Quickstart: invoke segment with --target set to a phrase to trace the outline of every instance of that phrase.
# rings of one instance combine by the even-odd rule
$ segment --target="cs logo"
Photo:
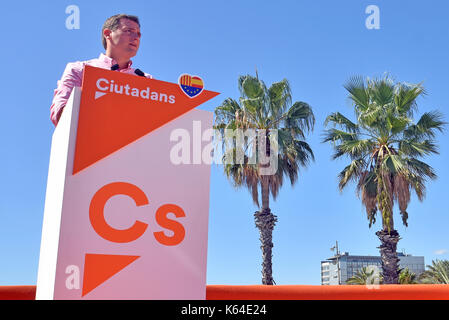
[[[104,186],[96,192],[91,201],[89,211],[89,216],[91,224],[98,235],[109,241],[119,243],[126,243],[136,240],[144,234],[148,226],[147,224],[137,220],[129,229],[122,230],[111,227],[106,221],[104,217],[104,208],[108,200],[115,195],[124,195],[128,196],[134,200],[137,206],[141,206],[149,204],[148,199],[143,191],[133,184],[122,182],[115,182]],[[158,208],[155,215],[156,222],[163,228],[171,230],[174,234],[170,237],[166,236],[162,231],[153,233],[156,240],[161,244],[168,246],[172,246],[177,245],[182,242],[185,237],[185,230],[182,224],[174,220],[168,219],[167,214],[172,212],[177,218],[186,217],[182,208],[174,204],[166,204]]]
[[[116,243],[126,243],[134,241],[141,237],[147,230],[149,224],[136,220],[130,228],[126,229],[115,229],[106,222],[104,214],[104,209],[108,200],[114,196],[119,195],[125,195],[133,199],[137,207],[149,204],[148,198],[142,190],[133,184],[122,182],[114,182],[104,186],[97,191],[90,202],[89,213],[90,222],[95,232],[105,240]],[[140,257],[141,256],[98,254],[87,253],[85,256],[83,281],[82,296],[90,292]],[[153,236],[157,242],[165,246],[175,246],[181,243],[185,237],[185,228],[180,222],[168,218],[167,215],[172,212],[176,218],[184,218],[185,214],[182,208],[174,204],[164,204],[156,210],[155,219],[158,225],[163,228],[173,232],[172,236],[167,236],[163,231],[153,232]],[[76,285],[69,288],[76,288]]]

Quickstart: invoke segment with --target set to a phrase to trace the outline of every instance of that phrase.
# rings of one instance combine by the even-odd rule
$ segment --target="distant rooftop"
[[[362,255],[350,255],[349,252],[344,252],[339,255],[340,259],[342,257],[361,258],[369,258],[376,259],[380,258],[380,256]],[[414,255],[403,253],[405,252],[397,252],[398,257],[410,257]],[[337,255],[334,255],[334,256],[327,259],[328,260],[335,260],[337,259]]]

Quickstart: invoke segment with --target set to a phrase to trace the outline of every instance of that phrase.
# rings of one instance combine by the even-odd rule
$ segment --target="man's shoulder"
[[[84,70],[84,67],[87,65],[91,66],[106,69],[110,69],[105,67],[104,63],[102,63],[101,59],[97,58],[87,60],[79,61],[68,62],[66,66],[65,72],[68,73],[76,74],[81,76]],[[132,68],[130,68],[125,72],[131,74],[135,74],[136,69]],[[154,78],[151,74],[144,72],[143,73],[146,78],[152,79]]]
[[[91,60],[86,60],[88,61],[76,61],[68,62],[66,66],[66,71],[78,72],[82,72],[84,67],[86,63],[87,62]]]
[[[85,65],[95,65],[99,63],[99,59],[97,58],[91,58],[93,59],[85,60],[81,60],[69,62],[66,65],[72,68],[84,68]]]
[[[85,60],[81,61],[76,61],[68,62],[65,69],[65,73],[69,73],[78,75],[82,75],[85,66],[88,65],[97,66],[98,62],[98,58],[94,58],[94,59]]]

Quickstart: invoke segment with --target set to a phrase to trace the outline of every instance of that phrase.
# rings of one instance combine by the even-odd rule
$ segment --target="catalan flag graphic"
[[[192,76],[187,74],[182,74],[179,78],[179,84],[181,88],[188,96],[192,98],[200,94],[203,89],[204,85],[203,81],[200,77],[196,76]]]

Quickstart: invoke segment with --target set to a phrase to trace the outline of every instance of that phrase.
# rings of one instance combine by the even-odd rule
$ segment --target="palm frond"
[[[398,155],[394,154],[389,154],[385,156],[380,164],[381,169],[383,172],[387,172],[393,175],[403,173],[405,169],[406,171],[407,162],[403,158]]]
[[[437,261],[432,261],[432,265],[428,265],[428,270],[424,271],[420,276],[420,283],[437,284],[449,284],[449,260],[435,260]]]
[[[394,100],[397,112],[401,115],[407,115],[411,116],[417,107],[417,103],[416,101],[419,96],[426,94],[424,87],[420,84],[398,84],[397,87],[395,96]]]
[[[266,127],[265,123],[264,122],[263,111],[262,113],[263,107],[263,102],[261,98],[245,98],[241,97],[239,102],[242,107],[242,109],[247,116],[252,122],[254,124],[258,127]]]
[[[377,80],[373,80],[369,82],[370,88],[371,89],[370,94],[373,103],[380,107],[383,107],[392,103],[393,101],[395,90],[395,86],[393,82],[387,78]]]
[[[355,76],[350,78],[344,86],[344,87],[349,93],[349,98],[355,105],[357,109],[364,111],[369,108],[371,102],[370,97],[368,90],[365,86],[364,78],[360,76]]]
[[[240,111],[242,109],[241,108],[238,102],[231,98],[227,98],[221,105],[216,108],[214,112],[216,117],[215,118],[215,124],[219,126],[221,126],[225,125],[231,121],[235,120],[236,112]]]
[[[334,127],[338,125],[343,128],[343,129],[352,133],[358,133],[359,129],[358,125],[354,123],[347,118],[339,112],[337,112],[330,114],[326,119],[323,126],[327,126],[331,121],[333,123]]]
[[[412,272],[407,268],[400,270],[399,279],[399,284],[417,284],[417,278],[416,274]]]
[[[398,141],[398,147],[399,145],[398,151],[402,156],[415,157],[422,157],[427,156],[433,154],[439,154],[438,147],[433,140],[423,140],[425,141],[403,139]]]
[[[424,162],[419,160],[415,158],[406,158],[405,160],[407,164],[407,169],[412,173],[420,177],[425,178],[429,178],[433,180],[437,178],[437,176],[433,168],[429,165]]]
[[[266,92],[266,87],[263,81],[262,81],[257,78],[250,75],[246,75],[244,76],[240,76],[238,82],[238,87],[242,97],[247,98],[254,99],[264,97]]]
[[[351,160],[367,156],[367,155],[371,154],[374,148],[375,144],[372,140],[368,139],[357,140],[353,139],[355,140],[350,140],[342,141],[339,145],[335,147],[336,151],[336,154],[334,154],[334,159],[335,159],[342,155],[347,155]]]
[[[282,116],[286,110],[291,104],[292,100],[291,95],[291,91],[289,83],[287,79],[284,79],[281,81],[273,84],[269,87],[268,92],[269,103],[268,103],[270,110],[270,114],[272,121],[274,121]]]
[[[359,158],[354,160],[347,166],[342,170],[338,176],[339,184],[339,188],[341,192],[344,189],[348,182],[353,181],[358,181],[364,170],[366,166],[366,163],[363,158]]]
[[[346,284],[351,285],[366,285],[381,284],[382,282],[382,277],[379,272],[375,273],[376,270],[375,267],[363,267],[357,271],[355,275],[350,278],[346,281]]]
[[[406,117],[399,116],[392,114],[386,119],[387,123],[387,128],[391,133],[393,136],[403,132],[406,127],[410,124],[411,120],[410,118]]]
[[[369,221],[369,228],[376,222],[376,215],[378,210],[377,195],[378,191],[375,171],[370,171],[365,171],[361,173],[359,181],[356,189],[359,197],[361,197],[362,203],[366,210],[367,218]]]
[[[304,131],[310,132],[313,131],[315,123],[315,118],[314,114],[310,105],[306,103],[301,101],[297,101],[288,109],[289,110],[274,123],[274,128],[276,123],[283,122],[284,128],[299,128]]]
[[[322,142],[331,142],[335,143],[340,142],[345,142],[358,140],[358,135],[357,133],[349,132],[344,131],[333,128],[327,130],[325,130],[323,136]]]
[[[407,208],[410,201],[410,184],[406,177],[401,174],[394,175],[393,194],[394,198],[396,199],[398,203],[403,224],[408,228],[408,215]]]
[[[418,122],[414,125],[409,126],[404,132],[404,137],[410,139],[419,140],[423,138],[428,138],[432,139],[435,138],[436,131],[442,132],[447,123],[443,121],[443,117],[441,113],[437,111],[433,111],[431,112],[427,112],[422,115]]]

